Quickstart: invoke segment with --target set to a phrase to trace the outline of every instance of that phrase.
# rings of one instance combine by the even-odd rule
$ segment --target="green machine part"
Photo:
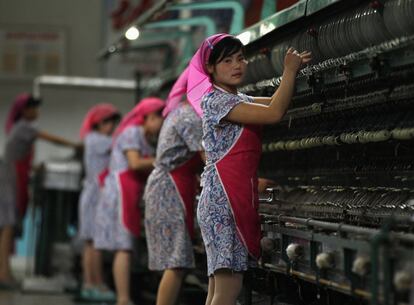
[[[230,1],[216,1],[187,3],[176,4],[168,8],[167,10],[208,10],[227,9],[231,9],[233,12],[233,16],[229,32],[231,34],[235,34],[239,33],[243,30],[244,26],[244,22],[245,12],[243,6],[237,1]]]
[[[244,16],[245,12],[243,6],[237,1],[214,1],[198,3],[186,3],[176,4],[166,9],[172,11],[199,10],[231,9],[233,12],[233,16],[229,32],[233,34],[239,33],[244,27]],[[169,32],[149,33],[144,32],[142,36],[132,47],[137,48],[142,44],[145,45],[159,41],[169,41],[182,38],[185,39],[183,54],[183,58],[177,70],[182,70],[192,56],[195,50],[191,40],[192,38],[189,32],[179,31],[174,32],[168,31]],[[168,28],[182,26],[204,26],[206,29],[206,36],[210,36],[216,33],[217,29],[215,24],[212,19],[205,16],[198,17],[193,17],[185,19],[171,20],[167,20],[149,23],[143,26],[143,29],[155,29]],[[154,45],[156,48],[158,45]]]
[[[261,18],[262,20],[276,13],[277,11],[277,0],[264,0],[263,3],[261,14]]]

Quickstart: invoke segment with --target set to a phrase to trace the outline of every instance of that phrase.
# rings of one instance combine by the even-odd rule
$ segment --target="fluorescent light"
[[[260,35],[262,36],[270,32],[276,28],[276,27],[273,23],[269,22],[265,22],[260,25]]]
[[[46,85],[69,86],[85,87],[96,88],[110,88],[117,89],[134,90],[136,87],[136,82],[132,80],[111,79],[103,78],[76,77],[63,76],[42,75],[35,78],[35,86]]]
[[[134,26],[131,27],[126,31],[125,36],[128,40],[135,40],[139,37],[139,33],[140,34],[138,29]]]
[[[251,36],[251,32],[247,31],[242,33],[238,35],[237,34],[237,38],[241,41],[243,45],[247,45],[250,41]]]

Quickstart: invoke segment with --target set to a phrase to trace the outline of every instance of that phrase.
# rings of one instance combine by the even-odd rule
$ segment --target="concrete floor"
[[[75,305],[73,301],[73,295],[65,294],[52,294],[30,293],[23,293],[20,291],[9,291],[0,289],[0,305]],[[31,261],[29,259],[20,257],[12,257],[11,262],[12,270],[14,278],[21,284],[26,275],[29,269],[29,272],[34,268],[30,266]],[[75,304],[77,305],[81,305],[83,304]]]
[[[56,287],[60,287],[57,283],[60,278],[47,278],[30,276],[32,268],[29,268],[27,260],[20,258],[12,257],[12,267],[14,278],[23,286],[23,279],[33,281],[40,285],[35,287],[47,287],[48,290],[57,291],[53,293],[45,293],[0,290],[0,305],[92,305],[108,305],[104,303],[82,303],[77,302],[73,294],[66,294],[59,292],[59,289],[52,289],[57,285]],[[189,286],[182,292],[182,305],[197,305],[204,304],[207,287],[206,283],[200,283],[199,279],[193,275],[186,277],[186,282]],[[139,290],[132,293],[136,300],[137,304],[148,305],[155,305],[155,297],[156,290],[151,290],[147,289]],[[132,280],[139,283],[142,281],[141,276],[136,274],[132,276]],[[146,286],[150,285],[154,279],[147,279]],[[28,287],[34,287],[30,285]]]
[[[44,295],[38,294],[34,295],[30,294],[23,294],[19,292],[0,291],[0,305],[72,305],[76,304],[72,302],[72,296],[66,295],[50,295],[42,294]]]

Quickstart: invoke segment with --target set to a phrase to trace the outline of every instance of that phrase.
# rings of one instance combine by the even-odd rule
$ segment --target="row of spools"
[[[376,45],[391,39],[414,34],[414,0],[388,0],[383,5],[377,1],[370,2],[342,14],[329,19],[322,23],[311,28],[305,29],[292,38],[280,42],[275,46],[268,53],[256,55],[250,58],[245,80],[245,84],[250,84],[255,83],[261,80],[273,78],[281,75],[283,70],[283,62],[285,53],[289,47],[293,47],[300,51],[305,50],[311,51],[313,55],[313,64],[317,63],[330,58],[335,58],[359,51],[371,46]]]

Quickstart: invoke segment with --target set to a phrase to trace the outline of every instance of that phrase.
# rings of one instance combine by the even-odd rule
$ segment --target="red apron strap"
[[[103,188],[102,187],[104,186],[105,180],[109,173],[109,168],[105,168],[102,172],[98,174],[98,181],[99,187]]]
[[[20,160],[16,160],[14,166],[15,164],[16,178],[16,200],[17,208],[19,216],[23,218],[27,210],[29,199],[29,193],[28,188],[29,182],[29,178],[33,157],[33,149],[26,157]]]
[[[199,153],[196,153],[193,157],[182,165],[170,172],[170,175],[180,197],[183,208],[185,215],[187,227],[191,238],[194,238],[194,206],[195,198],[197,190],[198,183],[196,174],[201,170],[203,163]]]

